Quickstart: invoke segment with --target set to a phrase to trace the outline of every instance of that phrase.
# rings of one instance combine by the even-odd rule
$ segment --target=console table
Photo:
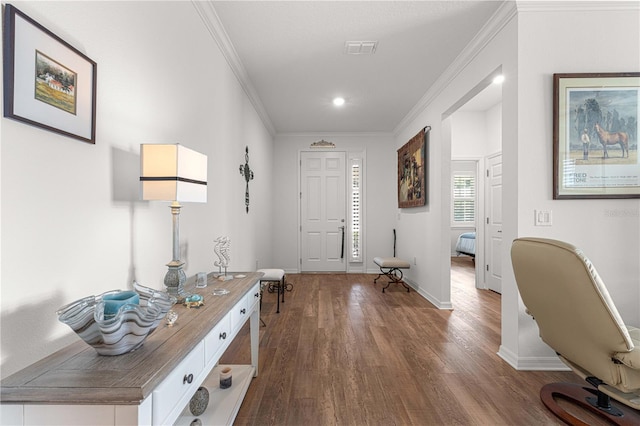
[[[179,315],[177,322],[171,327],[161,323],[136,351],[117,356],[101,356],[83,341],[79,341],[4,379],[0,384],[0,423],[24,425],[125,425],[140,424],[145,425],[190,424],[193,419],[188,407],[189,401],[197,389],[204,385],[210,392],[209,407],[200,418],[203,424],[232,424],[252,379],[258,375],[260,273],[244,273],[245,277],[221,282],[209,273],[207,289],[193,289],[193,278],[185,286],[187,291],[196,292],[204,296],[205,305],[198,308],[188,308],[177,304],[173,308]],[[247,320],[250,320],[251,365],[233,365],[233,385],[227,389],[219,389],[218,361]],[[223,296],[215,296],[211,293],[216,286],[228,289],[229,293]]]

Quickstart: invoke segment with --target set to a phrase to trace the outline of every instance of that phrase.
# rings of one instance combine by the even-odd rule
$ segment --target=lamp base
[[[182,303],[187,296],[188,298],[191,294],[185,291],[184,286],[186,282],[186,275],[182,267],[185,263],[178,261],[173,261],[166,265],[169,267],[164,279],[164,284],[169,294],[174,296],[178,299],[178,303]]]

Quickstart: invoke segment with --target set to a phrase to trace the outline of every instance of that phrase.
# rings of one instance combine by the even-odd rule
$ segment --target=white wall
[[[640,15],[636,1],[634,11],[616,10],[546,10],[534,8],[522,10],[519,17],[518,150],[518,200],[517,213],[518,235],[547,237],[565,240],[582,248],[598,269],[624,321],[635,326],[640,324],[640,199],[578,200],[552,200],[552,107],[553,73],[619,72],[640,70]],[[541,353],[540,348],[529,341],[528,336],[537,333],[528,317],[522,313],[519,317],[521,333],[519,341],[522,356],[535,356]],[[533,209],[553,210],[553,227],[533,227]],[[616,22],[616,34],[595,22]],[[610,212],[622,213],[613,216]],[[510,271],[508,281],[512,280]]]
[[[486,154],[488,139],[488,125],[485,112],[457,112],[452,115],[451,154],[452,159],[467,158],[483,158]]]
[[[138,201],[139,143],[179,143],[209,155],[208,204],[185,204],[180,218],[181,250],[188,278],[197,272],[214,270],[213,240],[222,234],[231,237],[231,270],[254,270],[256,262],[271,264],[271,204],[273,141],[191,2],[16,2],[19,9],[88,55],[98,64],[97,135],[95,146],[3,118],[1,134],[2,223],[1,294],[2,378],[77,339],[67,327],[57,321],[56,308],[82,297],[112,289],[130,287],[134,278],[145,285],[161,289],[167,262],[171,260],[171,216],[167,203]],[[237,168],[244,163],[245,144],[250,148],[250,165],[256,176],[250,184],[251,204],[249,215],[244,211],[244,181]]]
[[[335,134],[313,134],[280,134],[276,136],[274,163],[274,195],[277,200],[273,206],[273,231],[277,244],[273,256],[273,266],[292,272],[299,271],[298,251],[299,237],[299,214],[298,209],[299,155],[300,151],[309,151],[310,144],[323,139],[337,144],[335,150],[349,152],[362,151],[366,152],[365,173],[365,224],[364,232],[366,257],[362,268],[366,271],[374,273],[377,269],[371,260],[376,256],[393,256],[393,231],[397,206],[396,184],[397,174],[397,155],[391,134],[377,133]]]
[[[478,86],[500,68],[507,79],[503,85],[503,137],[513,140],[516,134],[515,113],[515,92],[517,77],[517,23],[514,10],[506,8],[502,13],[500,28],[489,33],[482,45],[468,48],[473,52],[466,62],[454,63],[436,85],[423,98],[425,104],[420,104],[409,114],[396,133],[396,147],[401,146],[420,128],[426,125],[432,126],[429,154],[429,204],[423,208],[403,209],[398,224],[400,245],[398,254],[405,256],[420,250],[425,260],[422,267],[411,269],[405,276],[419,288],[420,293],[440,308],[451,308],[449,259],[450,253],[450,161],[452,157],[451,135],[454,131],[453,118],[445,116],[455,106],[465,103],[471,92],[478,93]]]
[[[519,236],[543,236],[566,240],[582,247],[599,268],[625,322],[638,325],[640,312],[639,229],[638,211],[640,199],[552,201],[552,73],[557,72],[595,72],[638,71],[640,44],[637,5],[629,3],[634,13],[615,7],[611,10],[578,10],[585,5],[565,3],[557,11],[551,3],[518,5],[518,15],[512,18],[477,51],[464,65],[450,68],[450,73],[442,77],[442,85],[424,97],[429,101],[411,113],[396,134],[396,147],[402,146],[423,125],[431,125],[429,205],[424,208],[403,210],[398,223],[401,256],[422,249],[422,241],[428,238],[428,246],[423,248],[427,260],[425,268],[413,268],[405,275],[419,286],[420,292],[442,308],[450,301],[449,246],[449,172],[451,153],[447,126],[442,126],[442,115],[499,67],[506,78],[503,84],[502,122],[504,243],[502,253],[502,343],[499,354],[517,368],[538,368],[558,365],[552,353],[540,340],[534,322],[525,314],[517,291],[510,260],[510,241]],[[535,208],[553,210],[553,227],[533,227],[533,212]],[[585,27],[585,23],[601,21],[617,22],[620,30],[615,36],[596,25]],[[624,217],[606,217],[606,211],[629,212]],[[505,5],[500,12],[509,18],[511,5]]]
[[[485,156],[489,156],[501,152],[502,148],[502,103],[500,102],[484,112],[487,132],[487,138],[485,148]]]

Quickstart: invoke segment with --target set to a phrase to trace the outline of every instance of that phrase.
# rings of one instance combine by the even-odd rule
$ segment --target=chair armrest
[[[628,352],[620,352],[613,355],[613,358],[619,361],[623,364],[633,369],[640,370],[640,347],[635,347],[632,351]]]
[[[626,326],[634,346],[632,350],[628,352],[619,352],[614,354],[613,358],[620,361],[625,365],[633,369],[640,370],[640,329],[630,326]]]

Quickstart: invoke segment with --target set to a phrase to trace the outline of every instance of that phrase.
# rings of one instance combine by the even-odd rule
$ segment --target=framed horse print
[[[586,74],[553,74],[553,169],[553,199],[622,198],[640,198],[640,165],[638,155],[638,137],[640,109],[640,73],[590,73]]]

